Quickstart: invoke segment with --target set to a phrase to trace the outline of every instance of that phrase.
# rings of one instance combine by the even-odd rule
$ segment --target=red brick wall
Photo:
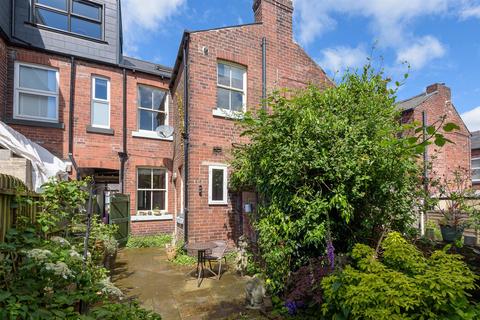
[[[73,153],[79,168],[91,168],[120,170],[120,162],[118,152],[122,152],[123,142],[123,70],[120,68],[76,60],[74,135]],[[137,84],[143,84],[168,90],[168,80],[138,72],[127,71],[127,150],[129,158],[126,164],[125,192],[131,196],[131,216],[136,215],[136,199],[137,167],[157,167],[166,168],[168,173],[168,211],[175,215],[174,191],[172,182],[172,171],[173,143],[169,141],[133,137],[132,132],[137,131]],[[65,129],[46,128],[22,125],[11,125],[14,129],[22,133],[32,140],[40,144],[59,157],[64,159],[68,159],[68,139],[71,67],[69,59],[65,57],[42,53],[22,48],[10,47],[8,58],[8,79],[7,118],[11,118],[13,114],[13,95],[14,63],[17,61],[53,67],[59,70],[60,85],[59,104],[59,121],[64,124]],[[87,126],[91,123],[92,75],[107,77],[110,81],[111,94],[110,105],[110,126],[114,131],[114,135],[109,135],[87,132]],[[175,224],[171,220],[148,222],[132,222],[132,233],[147,234],[172,232]],[[172,117],[173,104],[170,103],[169,117]]]
[[[229,194],[229,205],[208,205],[208,164],[228,164],[231,157],[232,145],[246,141],[239,136],[241,129],[236,126],[234,121],[212,115],[212,110],[216,108],[217,96],[217,60],[225,60],[245,66],[247,70],[247,109],[251,111],[259,108],[261,104],[262,86],[262,52],[261,48],[262,36],[267,38],[267,82],[268,92],[281,88],[302,88],[311,83],[324,87],[332,84],[325,74],[305,53],[299,46],[292,41],[291,26],[291,6],[277,6],[273,1],[264,1],[256,12],[257,19],[262,19],[264,23],[231,28],[191,33],[189,49],[189,121],[190,125],[189,216],[189,241],[199,241],[219,239],[235,240],[239,232],[239,218],[241,211],[240,197],[235,194]],[[213,147],[221,147],[221,152],[217,153],[213,152]],[[292,1],[281,0],[286,5]],[[180,167],[176,162],[174,168]],[[208,53],[204,52],[207,47]]]
[[[466,127],[452,103],[450,89],[443,85],[433,85],[427,88],[427,93],[433,93],[430,98],[414,110],[413,117],[420,124],[422,120],[422,111],[426,111],[427,119],[427,124],[431,125],[437,122],[444,116],[446,116],[445,123],[452,122],[460,126],[461,130],[450,133],[441,132],[449,139],[454,143],[448,143],[443,147],[438,147],[434,145],[428,146],[428,156],[432,163],[432,167],[429,173],[430,179],[452,179],[455,170],[465,170],[470,173],[471,162],[470,139],[470,133]]]

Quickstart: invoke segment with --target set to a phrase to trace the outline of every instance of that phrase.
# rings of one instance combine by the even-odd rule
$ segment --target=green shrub
[[[82,301],[87,304],[95,303],[107,298],[113,292],[110,290],[104,291],[107,277],[107,271],[93,262],[90,258],[84,263],[80,250],[66,239],[58,237],[53,237],[49,240],[43,240],[35,232],[35,228],[27,228],[23,230],[11,229],[8,233],[5,243],[0,244],[0,319],[24,319],[67,318],[74,315],[78,315],[78,302]]]
[[[91,316],[93,319],[112,320],[161,320],[161,316],[153,312],[143,309],[139,307],[138,303],[108,303],[94,309],[89,313],[89,317],[84,318],[89,320]]]
[[[130,236],[128,241],[126,245],[127,248],[139,248],[160,247],[166,247],[164,246],[172,241],[172,235],[162,234],[161,235],[141,236]]]
[[[450,319],[480,319],[480,307],[469,301],[469,291],[474,289],[477,276],[468,268],[459,255],[448,254],[444,251],[435,251],[428,259],[413,245],[409,243],[398,233],[390,233],[382,244],[383,254],[382,258],[377,258],[375,250],[363,244],[357,244],[352,251],[353,264],[337,274],[325,278],[322,283],[324,294],[323,313],[326,319]]]

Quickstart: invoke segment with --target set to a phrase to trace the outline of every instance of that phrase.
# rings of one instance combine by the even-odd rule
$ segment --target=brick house
[[[173,169],[177,176],[176,185],[178,206],[184,214],[177,219],[177,228],[188,241],[205,241],[217,239],[237,239],[248,219],[244,212],[244,204],[254,202],[253,194],[235,194],[228,191],[228,166],[232,147],[246,141],[240,137],[240,130],[233,121],[245,112],[257,110],[262,107],[262,97],[277,88],[304,88],[310,83],[324,87],[333,85],[322,69],[293,41],[292,28],[293,5],[291,0],[255,0],[253,6],[255,22],[250,24],[184,33],[173,72],[170,87],[175,109],[176,123],[182,124],[175,139],[174,164]]]
[[[169,125],[172,111],[168,90],[171,73],[170,68],[127,57],[122,54],[122,34],[120,1],[113,0],[94,1],[0,0],[0,119],[25,136],[43,146],[58,157],[72,164],[71,177],[93,176],[98,190],[97,200],[101,211],[105,210],[110,195],[116,191],[130,194],[133,233],[173,232],[175,206],[171,178],[172,167],[173,137],[162,138],[154,131],[158,125]]]
[[[248,211],[255,210],[255,194],[244,192],[239,194],[228,191],[229,160],[234,146],[245,141],[234,121],[246,111],[260,110],[267,94],[278,88],[302,88],[312,83],[324,88],[334,85],[324,72],[292,39],[293,0],[253,0],[254,23],[183,33],[174,69],[124,56],[122,50],[121,5],[120,0],[67,0],[61,1],[39,0],[0,0],[0,120],[71,164],[71,178],[93,176],[97,185],[100,210],[106,211],[109,196],[114,192],[129,193],[131,201],[131,224],[134,235],[173,232],[189,241],[224,239],[232,241],[248,230]],[[450,90],[442,85],[432,85],[422,94],[399,104],[406,119],[421,120],[422,111],[426,111],[428,122],[443,114],[462,125],[462,130],[451,139],[459,143],[444,148],[434,167],[435,172],[446,173],[458,165],[469,165],[469,135],[450,101]],[[157,127],[170,125],[175,134],[163,136],[156,132]],[[431,147],[428,154],[433,154],[435,150]]]
[[[403,117],[403,121],[408,122],[415,121],[421,126],[424,118],[426,126],[435,124],[438,126],[441,122],[442,117],[445,117],[445,123],[452,122],[459,126],[460,130],[449,133],[442,132],[446,138],[454,143],[448,143],[443,147],[440,148],[433,144],[428,146],[426,154],[427,160],[432,164],[427,173],[429,179],[439,178],[443,180],[443,177],[450,180],[456,170],[470,172],[471,168],[470,153],[470,133],[456,109],[451,99],[451,92],[450,88],[440,83],[436,83],[428,86],[424,92],[418,95],[398,103],[397,106],[402,111]]]

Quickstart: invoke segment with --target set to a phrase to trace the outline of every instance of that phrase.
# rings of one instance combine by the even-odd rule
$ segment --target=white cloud
[[[138,50],[137,44],[140,39],[150,32],[157,31],[168,19],[179,11],[187,0],[124,0],[122,3],[122,14],[124,33],[125,49],[128,54],[135,54]]]
[[[461,116],[466,125],[471,132],[480,130],[480,106],[473,109],[462,114]]]
[[[465,19],[472,18],[480,18],[480,6],[474,6],[470,7],[467,7],[462,10],[461,10],[460,14],[461,18]]]
[[[397,54],[397,62],[400,63],[407,61],[413,69],[420,69],[426,65],[430,61],[441,57],[445,54],[446,50],[439,40],[431,36],[426,36],[419,39],[413,44],[403,49],[400,49]]]
[[[453,7],[458,12],[462,6],[454,6],[456,0],[320,0],[294,0],[296,19],[299,24],[299,41],[306,46],[325,33],[335,28],[337,23],[333,16],[336,15],[367,18],[368,22],[365,28],[370,31],[378,42],[378,46],[392,49],[400,56],[404,56],[409,52],[409,57],[416,60],[411,62],[412,67],[420,67],[425,65],[430,58],[437,58],[446,52],[439,40],[427,35],[422,37],[415,35],[412,31],[414,21],[427,16],[450,14]],[[422,51],[421,41],[429,40],[428,44],[435,50],[433,57],[425,54],[422,59],[420,52]],[[425,44],[423,49],[429,48]]]
[[[368,55],[364,47],[360,45],[356,47],[349,47],[341,46],[332,48],[328,48],[321,51],[322,57],[318,62],[321,66],[332,73],[342,72],[349,68],[354,68],[359,67],[366,63]]]

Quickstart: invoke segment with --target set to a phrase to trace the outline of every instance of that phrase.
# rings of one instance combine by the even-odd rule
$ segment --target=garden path
[[[196,279],[187,275],[193,267],[183,267],[175,265],[167,261],[165,250],[157,248],[142,248],[140,249],[124,249],[119,252],[112,278],[113,282],[129,297],[136,297],[143,307],[156,311],[161,315],[163,320],[230,319],[231,315],[245,312],[245,295],[244,290],[247,279],[236,275],[231,270],[231,266],[218,282],[215,278],[205,278],[199,289]]]

